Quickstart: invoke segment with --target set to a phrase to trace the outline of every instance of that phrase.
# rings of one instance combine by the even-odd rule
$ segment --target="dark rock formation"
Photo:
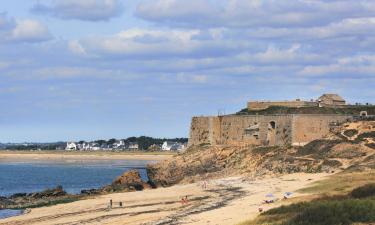
[[[152,185],[149,184],[143,181],[138,171],[139,170],[131,170],[126,172],[122,175],[118,177],[113,181],[111,185],[106,186],[100,190],[105,193],[108,193],[122,191],[139,191],[152,188]]]

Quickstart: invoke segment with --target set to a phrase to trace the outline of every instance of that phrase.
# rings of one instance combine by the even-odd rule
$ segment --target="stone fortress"
[[[336,94],[324,94],[318,100],[302,101],[298,99],[294,101],[256,101],[248,102],[247,107],[247,114],[241,114],[193,117],[190,130],[189,146],[202,144],[221,145],[259,145],[266,146],[283,145],[302,146],[313,140],[321,138],[328,134],[333,127],[344,122],[350,120],[357,115],[344,113],[338,114],[326,113],[328,112],[320,113],[319,110],[332,109],[330,110],[355,107],[347,105],[345,100]],[[293,113],[271,114],[265,112],[273,107],[278,107],[293,111],[297,111],[302,108],[314,110],[314,114],[302,113]],[[359,112],[362,114],[367,116],[367,112]]]

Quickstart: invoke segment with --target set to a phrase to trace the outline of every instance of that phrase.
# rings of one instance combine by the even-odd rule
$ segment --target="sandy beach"
[[[173,154],[161,153],[151,153],[123,152],[68,152],[64,151],[60,152],[54,151],[49,152],[47,151],[35,152],[19,151],[0,151],[0,161],[6,161],[8,160],[13,161],[36,160],[42,161],[45,160],[145,160],[158,161],[168,159],[174,156]]]
[[[225,225],[235,224],[258,216],[258,208],[261,207],[265,210],[287,203],[291,200],[282,200],[283,194],[287,192],[293,192],[292,198],[303,195],[294,191],[308,186],[313,182],[326,178],[329,174],[292,174],[274,178],[267,178],[259,180],[253,180],[241,177],[232,177],[223,179],[209,180],[206,188],[200,183],[195,183],[135,192],[110,194],[71,203],[33,209],[27,214],[11,218],[0,220],[0,225],[17,225],[82,224],[112,224],[116,225],[125,224],[209,224]],[[272,204],[262,204],[262,200],[267,199],[266,195],[271,193],[279,200]],[[184,196],[188,196],[188,204],[182,204],[180,200]],[[113,208],[109,210],[108,205],[111,198],[113,202]],[[119,207],[119,201],[124,203],[123,207]]]

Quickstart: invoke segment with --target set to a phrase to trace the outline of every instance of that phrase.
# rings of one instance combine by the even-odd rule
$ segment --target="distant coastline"
[[[20,160],[18,161],[27,160],[59,160],[63,159],[70,160],[106,160],[111,159],[134,160],[154,160],[158,161],[168,159],[176,155],[176,153],[170,152],[142,152],[138,151],[132,152],[113,152],[93,151],[87,152],[58,151],[20,151],[0,150],[0,160]]]

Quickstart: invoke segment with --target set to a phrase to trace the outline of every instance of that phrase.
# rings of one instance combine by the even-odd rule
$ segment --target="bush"
[[[358,130],[354,129],[348,129],[350,130],[345,130],[344,132],[344,136],[345,135],[348,137],[352,137],[358,134]]]
[[[371,183],[373,184],[368,184],[357,188],[353,190],[352,189],[351,195],[352,197],[357,198],[365,198],[375,196],[375,183]]]
[[[349,225],[353,223],[360,222],[364,223],[367,222],[371,222],[375,221],[375,201],[367,199],[368,200],[348,199],[347,200],[337,201],[331,201],[313,202],[309,204],[305,208],[299,209],[300,213],[289,221],[283,224],[288,225]]]

